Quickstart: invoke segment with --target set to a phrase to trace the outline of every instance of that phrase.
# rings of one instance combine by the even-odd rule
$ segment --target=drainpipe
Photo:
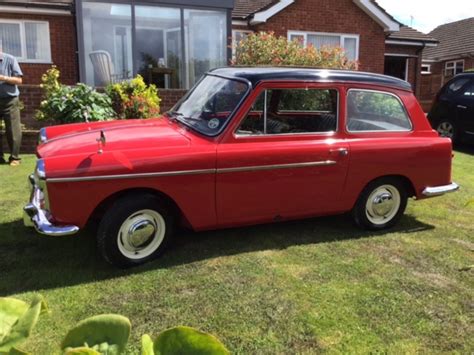
[[[420,96],[417,94],[421,94],[421,87],[418,87],[418,75],[422,76],[419,70],[419,58],[420,54],[424,49],[426,47],[426,43],[424,41],[423,44],[421,48],[416,51],[416,55],[415,69],[416,67],[414,83],[415,87],[415,95],[418,96]]]

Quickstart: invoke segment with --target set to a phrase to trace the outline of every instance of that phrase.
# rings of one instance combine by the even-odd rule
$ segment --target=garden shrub
[[[310,67],[347,69],[356,70],[359,64],[355,61],[350,61],[346,55],[344,49],[337,47],[324,46],[318,49],[310,44],[305,48],[299,40],[288,41],[284,36],[276,37],[273,32],[261,32],[251,34],[237,44],[235,58],[232,62],[233,65],[250,66],[257,66],[261,65],[274,66],[303,66]]]
[[[109,85],[105,90],[111,99],[113,107],[119,118],[123,119],[136,118],[145,118],[156,117],[160,111],[160,104],[161,100],[158,96],[158,92],[156,86],[152,84],[148,86],[145,83],[142,76],[137,75],[137,77],[129,81]]]
[[[60,72],[54,65],[42,76],[42,82],[41,86],[44,91],[44,99],[36,113],[36,119],[43,121],[53,121],[57,123],[90,122],[88,121],[102,121],[110,119],[115,116],[112,106],[111,99],[105,94],[98,92],[91,87],[84,84],[79,84],[76,86],[69,86],[61,84],[59,80]]]

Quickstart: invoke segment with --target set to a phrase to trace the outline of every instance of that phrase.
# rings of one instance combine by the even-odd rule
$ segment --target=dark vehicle
[[[433,128],[443,137],[451,138],[454,143],[463,142],[474,142],[474,72],[470,73],[463,73],[456,76],[443,86],[443,87],[437,94],[431,110],[427,116]]]

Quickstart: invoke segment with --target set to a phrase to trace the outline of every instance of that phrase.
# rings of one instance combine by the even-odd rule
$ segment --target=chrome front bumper
[[[423,190],[422,194],[427,197],[431,197],[438,196],[448,193],[457,191],[459,189],[459,185],[455,183],[450,183],[452,184],[447,185],[432,187],[427,187]]]
[[[79,227],[72,225],[55,225],[50,222],[51,218],[49,211],[40,208],[40,203],[42,192],[40,188],[36,185],[34,176],[32,174],[29,178],[31,193],[30,203],[25,206],[23,210],[23,217],[24,225],[28,227],[33,227],[41,234],[51,236],[65,236],[75,234],[79,231]]]

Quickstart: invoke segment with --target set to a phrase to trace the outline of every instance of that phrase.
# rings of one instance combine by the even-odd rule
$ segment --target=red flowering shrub
[[[305,48],[299,40],[289,41],[284,37],[276,37],[273,32],[260,32],[251,34],[236,45],[236,49],[235,58],[232,63],[233,65],[252,66],[302,66],[311,67],[348,69],[357,70],[359,64],[355,61],[350,61],[346,55],[344,49],[337,47],[331,47],[327,46],[320,49],[316,48],[310,44]]]

